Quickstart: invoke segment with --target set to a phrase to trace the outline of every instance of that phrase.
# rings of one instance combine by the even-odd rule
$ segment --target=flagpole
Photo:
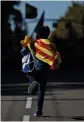
[[[37,24],[34,29],[33,32],[32,32],[30,37],[32,38],[34,33],[35,32],[36,32],[40,25],[41,26],[42,26],[44,22],[44,15],[45,11],[43,11],[40,18],[37,23]]]

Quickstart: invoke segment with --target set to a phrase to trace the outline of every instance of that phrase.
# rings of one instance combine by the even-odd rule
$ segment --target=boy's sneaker
[[[38,117],[42,116],[42,111],[36,111],[34,114],[34,116]]]
[[[38,82],[37,81],[33,81],[29,87],[28,90],[28,94],[32,94],[34,91],[36,93],[38,89]]]

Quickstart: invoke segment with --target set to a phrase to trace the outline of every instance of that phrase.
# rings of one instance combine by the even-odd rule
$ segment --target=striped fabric
[[[51,45],[52,46],[51,42],[47,39],[41,39],[37,40],[35,43],[34,42],[36,51],[35,56],[36,58],[50,65],[51,66],[52,66],[57,57],[56,52],[54,49],[54,45],[52,49]],[[30,47],[30,44],[28,44],[28,46],[32,52],[32,50]]]
[[[36,41],[34,41],[34,45],[36,50],[34,51],[36,51],[34,55],[36,58],[48,64],[52,67],[53,67],[55,62],[57,62],[55,61],[60,59],[58,55],[59,55],[58,51],[57,53],[56,50],[55,46],[49,41],[51,40],[45,39],[40,39]],[[21,41],[22,48],[23,47],[28,46],[28,47],[33,54],[33,49],[30,47],[32,46],[30,46],[32,41],[31,40],[28,36],[25,36],[25,39]],[[58,61],[58,64],[60,64],[60,61]]]

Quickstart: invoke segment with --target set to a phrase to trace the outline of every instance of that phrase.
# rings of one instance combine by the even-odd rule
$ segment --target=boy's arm
[[[28,43],[32,42],[31,41],[30,37],[27,36],[26,35],[24,40],[20,40],[22,41],[20,42],[22,47],[26,47]]]
[[[24,40],[20,40],[22,41],[20,42],[22,46],[23,47],[24,47],[28,46],[29,50],[34,53],[35,53],[35,45],[34,47],[35,40],[34,40],[31,38],[27,36],[26,35]]]

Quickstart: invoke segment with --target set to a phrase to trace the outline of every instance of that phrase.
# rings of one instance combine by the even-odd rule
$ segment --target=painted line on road
[[[30,121],[30,115],[24,115],[23,117],[23,121],[28,121],[26,122]]]
[[[26,106],[25,108],[30,109],[32,104],[32,97],[28,97],[27,99]],[[30,115],[24,115],[23,117],[23,121],[30,121]]]
[[[28,97],[27,99],[26,108],[31,108],[32,102],[32,97]]]
[[[32,104],[32,97],[28,97],[27,100],[26,105],[25,109],[26,108],[30,109]],[[23,121],[30,121],[30,115],[24,115],[23,117]]]

